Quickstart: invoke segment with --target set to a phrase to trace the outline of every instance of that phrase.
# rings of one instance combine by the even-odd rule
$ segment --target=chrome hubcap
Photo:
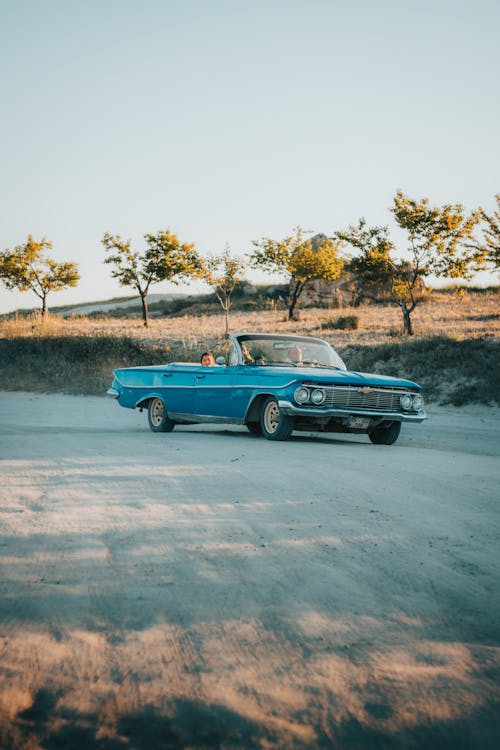
[[[277,429],[279,424],[280,415],[278,406],[276,402],[271,402],[265,407],[264,418],[264,424],[266,431],[270,434],[274,433]]]
[[[163,402],[159,399],[154,399],[151,406],[151,420],[154,426],[159,426],[163,420],[165,412]]]

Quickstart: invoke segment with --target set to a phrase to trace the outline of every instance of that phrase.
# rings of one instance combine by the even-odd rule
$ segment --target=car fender
[[[244,418],[244,423],[259,421],[263,402],[270,396],[277,398],[276,393],[269,391],[266,391],[255,394],[249,403]]]
[[[160,398],[165,404],[165,394],[160,392],[155,391],[150,393],[146,396],[142,395],[135,405],[135,408],[139,408],[142,409],[147,407],[150,401],[154,398]]]

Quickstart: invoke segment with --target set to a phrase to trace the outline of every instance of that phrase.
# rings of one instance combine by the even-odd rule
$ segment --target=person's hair
[[[200,358],[200,363],[202,362],[204,357],[207,356],[209,356],[212,362],[215,364],[215,358],[212,352],[208,351],[204,352],[203,352]]]

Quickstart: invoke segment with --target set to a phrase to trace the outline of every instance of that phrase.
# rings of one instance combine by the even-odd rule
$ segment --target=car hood
[[[277,368],[270,367],[265,369],[274,373],[283,375],[284,370],[302,382],[306,382],[310,381],[321,384],[348,385],[352,385],[362,387],[395,387],[414,388],[420,391],[420,386],[411,380],[371,373],[365,373],[348,370],[340,370],[333,368],[293,367],[288,368],[276,367]]]

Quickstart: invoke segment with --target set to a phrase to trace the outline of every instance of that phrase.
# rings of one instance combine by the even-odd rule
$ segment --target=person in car
[[[241,343],[241,352],[243,356],[244,362],[245,363],[254,363],[254,359],[250,353],[245,343]]]
[[[211,352],[207,351],[202,354],[200,360],[202,366],[216,366],[216,363],[214,355]]]
[[[295,365],[299,366],[303,366],[303,360],[302,362],[303,357],[301,348],[297,345],[294,345],[289,351],[289,361]]]

